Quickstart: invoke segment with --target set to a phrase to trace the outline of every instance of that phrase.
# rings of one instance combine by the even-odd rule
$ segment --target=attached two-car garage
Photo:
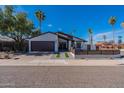
[[[55,34],[51,32],[47,32],[45,33],[44,33],[39,36],[32,38],[28,40],[29,42],[29,52],[58,52],[58,36]]]
[[[54,51],[54,47],[55,43],[54,41],[31,41],[31,47],[32,45],[31,50],[32,51],[46,51],[51,52],[49,51]]]

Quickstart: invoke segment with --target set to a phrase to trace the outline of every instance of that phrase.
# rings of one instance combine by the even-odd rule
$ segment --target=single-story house
[[[85,45],[87,41],[77,37],[67,34],[66,34],[62,32],[54,32],[56,33],[52,32],[46,32],[44,33],[43,33],[39,36],[28,39],[29,43],[29,52],[53,52],[66,51],[70,51],[71,49],[72,48],[77,49],[81,49],[85,48]]]

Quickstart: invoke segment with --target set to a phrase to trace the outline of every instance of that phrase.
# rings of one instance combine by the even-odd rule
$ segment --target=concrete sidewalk
[[[100,60],[93,60],[89,59],[91,60],[81,59],[83,60],[74,59],[70,60],[72,59],[67,60],[63,59],[57,59],[59,60],[55,59],[51,59],[47,60],[48,59],[40,60],[36,59],[28,61],[24,60],[15,60],[9,59],[7,60],[3,59],[5,60],[0,60],[0,66],[123,66],[124,64],[124,59],[122,60],[123,59],[113,60],[104,59]]]

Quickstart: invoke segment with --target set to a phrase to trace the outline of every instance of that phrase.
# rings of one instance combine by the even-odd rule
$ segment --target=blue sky
[[[106,35],[107,36],[107,40],[112,40],[112,28],[110,24],[108,23],[108,19],[112,16],[116,16],[117,18],[117,22],[115,25],[116,37],[116,41],[118,36],[124,36],[124,30],[120,25],[121,22],[124,21],[124,6],[94,6],[88,5],[90,6],[84,5],[81,6],[77,5],[65,5],[67,6],[61,5],[63,6],[57,5],[59,6],[53,5],[28,5],[26,6],[22,5],[23,6],[19,5],[20,6],[15,6],[17,12],[23,11],[27,12],[28,16],[28,18],[32,20],[37,28],[38,26],[38,21],[34,15],[35,11],[40,9],[41,10],[45,13],[46,17],[46,18],[42,23],[42,31],[45,32],[50,31],[55,32],[59,30],[69,34],[73,31],[74,32],[73,35],[74,35],[81,38],[88,39],[88,31],[87,33],[88,28],[92,28],[93,31],[94,41],[99,41],[103,40],[102,37],[102,35]],[[124,38],[123,39],[124,41]]]

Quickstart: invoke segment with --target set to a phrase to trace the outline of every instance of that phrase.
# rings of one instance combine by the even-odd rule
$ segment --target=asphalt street
[[[105,87],[103,88],[118,87],[116,88],[124,87],[124,66],[65,66],[25,66],[1,66],[0,69],[0,87],[13,87],[26,88],[24,87],[31,88],[46,88],[44,87],[51,88],[74,88],[72,87],[81,88],[98,88]]]

